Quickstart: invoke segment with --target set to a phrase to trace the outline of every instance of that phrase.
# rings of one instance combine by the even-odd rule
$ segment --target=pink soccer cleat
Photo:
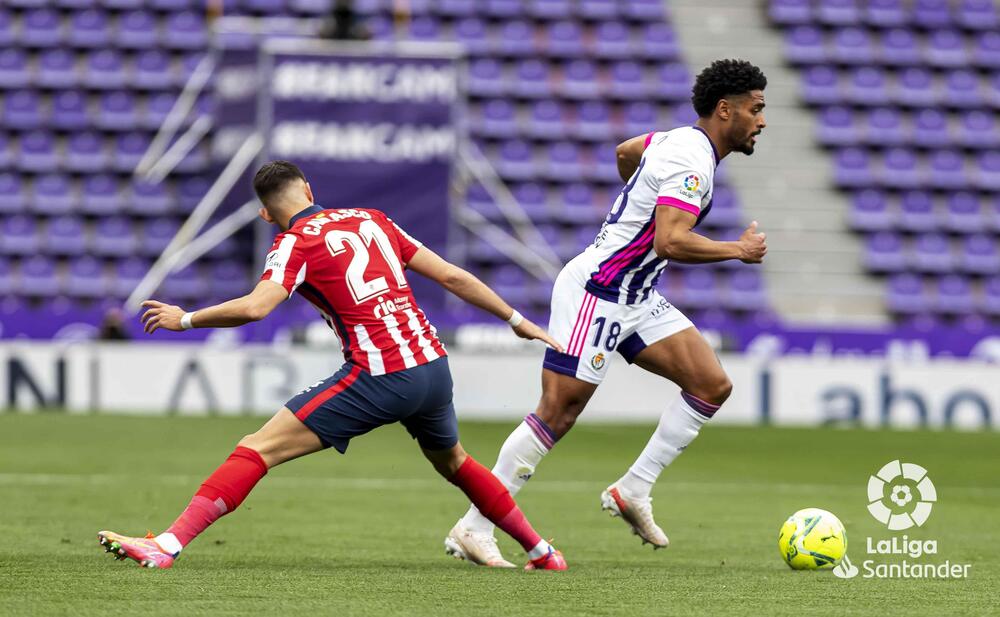
[[[551,547],[547,554],[539,558],[530,560],[525,566],[525,570],[547,570],[560,571],[567,570],[568,566],[561,552]]]
[[[121,560],[129,558],[137,562],[141,567],[165,569],[170,568],[173,564],[175,557],[165,551],[155,542],[154,537],[151,533],[144,538],[124,536],[110,531],[100,531],[98,535],[99,543],[105,547],[105,551],[113,553],[116,559]]]

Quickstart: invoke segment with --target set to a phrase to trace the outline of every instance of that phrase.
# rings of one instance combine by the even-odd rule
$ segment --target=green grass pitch
[[[656,516],[671,538],[671,548],[655,553],[599,509],[599,492],[632,462],[652,427],[580,425],[550,454],[518,500],[538,530],[562,548],[572,569],[562,574],[478,569],[444,556],[442,538],[467,505],[459,491],[436,476],[401,427],[387,427],[354,442],[345,457],[330,450],[271,470],[240,510],[224,518],[189,547],[171,571],[146,571],[131,562],[117,563],[98,546],[95,532],[104,528],[134,534],[164,529],[185,504],[199,483],[230,451],[238,438],[262,423],[254,418],[152,418],[50,414],[0,416],[0,615],[105,615],[111,613],[158,615],[607,615],[997,615],[996,589],[1000,588],[1000,433],[975,433],[707,427],[686,454],[664,473],[654,492]],[[927,466],[940,498],[926,524],[908,535],[938,541],[937,561],[972,563],[969,580],[837,579],[829,572],[792,572],[779,558],[775,540],[782,521],[799,507],[816,506],[836,512],[848,528],[850,558],[857,565],[865,559],[865,536],[888,537],[866,511],[867,476],[895,457]],[[463,423],[465,447],[488,466],[513,424]],[[525,556],[509,538],[501,538],[501,546],[514,562]]]

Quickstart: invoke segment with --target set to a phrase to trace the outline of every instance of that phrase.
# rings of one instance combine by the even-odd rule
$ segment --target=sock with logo
[[[657,427],[641,454],[628,471],[618,482],[621,491],[629,498],[648,498],[653,486],[663,469],[673,461],[698,435],[701,428],[714,414],[720,407],[701,400],[685,392],[681,392],[661,416]]]
[[[533,474],[537,465],[555,444],[557,440],[554,432],[535,414],[530,414],[509,436],[502,446],[492,472],[503,484],[512,496],[519,491]],[[473,505],[462,519],[463,526],[472,531],[490,533],[494,531],[494,524]]]

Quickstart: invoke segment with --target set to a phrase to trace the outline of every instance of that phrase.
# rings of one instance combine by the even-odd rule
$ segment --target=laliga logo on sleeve
[[[868,484],[868,509],[874,518],[894,531],[906,530],[914,526],[921,526],[929,517],[933,504],[937,499],[935,486],[927,475],[926,469],[918,465],[910,463],[902,463],[897,459],[886,464],[874,475],[870,476]]]

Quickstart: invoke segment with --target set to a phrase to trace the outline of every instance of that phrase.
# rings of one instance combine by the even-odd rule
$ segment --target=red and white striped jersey
[[[290,294],[297,291],[319,310],[341,341],[346,359],[375,375],[390,373],[423,364],[446,355],[445,348],[436,335],[436,331],[417,304],[404,272],[405,265],[421,246],[382,212],[371,209],[325,209],[314,205],[292,217],[288,230],[277,236],[267,258],[261,279],[280,283]]]

